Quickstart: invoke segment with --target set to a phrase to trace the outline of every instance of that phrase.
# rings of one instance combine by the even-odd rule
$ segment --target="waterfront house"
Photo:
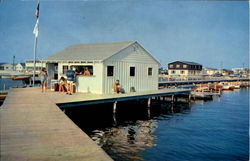
[[[214,68],[208,68],[206,67],[202,69],[202,73],[203,75],[214,76],[219,73],[219,70]]]
[[[4,63],[0,63],[0,70],[5,71],[13,71],[13,64]]]
[[[176,62],[169,63],[168,66],[168,72],[169,76],[196,76],[201,75],[202,71],[202,65],[194,62],[182,61],[174,61]]]
[[[33,74],[34,68],[34,61],[32,60],[27,60],[25,63],[26,72],[32,72]],[[36,60],[36,65],[35,69],[36,73],[39,73],[43,67],[47,67],[45,66],[47,65],[40,60]]]
[[[115,81],[115,80],[119,80],[125,92],[144,91],[158,90],[158,71],[160,64],[155,58],[136,41],[127,41],[125,42],[102,43],[88,44],[79,44],[71,46],[53,55],[48,57],[43,60],[47,65],[50,80],[51,79],[58,79],[62,76],[66,77],[65,76],[66,71],[72,66],[76,67],[77,72],[81,74],[77,76],[76,84],[77,92],[84,92],[100,94],[113,93],[112,87]],[[82,74],[86,68],[90,71],[90,76],[85,76]]]
[[[25,63],[19,63],[15,65],[15,70],[20,72],[24,72],[25,70]]]

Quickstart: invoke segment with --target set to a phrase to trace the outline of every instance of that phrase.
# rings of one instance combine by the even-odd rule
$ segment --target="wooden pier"
[[[233,79],[219,78],[221,79],[217,78],[219,79],[205,79],[191,80],[187,80],[171,81],[164,81],[160,80],[159,82],[159,86],[166,86],[181,85],[196,84],[207,83],[222,82],[226,82],[241,81],[249,81],[249,78],[231,78]]]
[[[26,160],[35,161],[37,160],[42,161],[86,161],[108,161],[112,159],[78,127],[60,110],[52,100],[54,98],[49,98],[47,94],[43,93],[37,88],[28,88],[24,89],[12,89],[9,93],[0,110],[0,160],[5,161],[28,161]]]
[[[36,160],[41,160],[52,161],[63,160],[67,161],[69,160],[76,161],[80,160],[93,161],[108,161],[112,159],[63,113],[58,106],[62,108],[68,108],[76,106],[113,102],[115,111],[118,102],[122,101],[142,99],[148,99],[148,106],[150,106],[151,98],[153,97],[172,96],[180,94],[190,94],[190,90],[178,89],[168,89],[146,92],[139,92],[124,94],[119,94],[99,95],[87,93],[76,93],[72,95],[67,95],[63,93],[49,91],[42,94],[40,88],[19,88],[17,89],[12,89],[8,94],[3,104],[0,109],[0,146],[1,150],[0,154],[1,160],[11,161]]]

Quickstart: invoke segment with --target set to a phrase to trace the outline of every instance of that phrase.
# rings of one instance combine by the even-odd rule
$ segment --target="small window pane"
[[[114,66],[107,66],[107,76],[113,76]]]
[[[148,68],[148,76],[152,76],[152,68]]]
[[[130,67],[130,76],[135,76],[135,67]]]

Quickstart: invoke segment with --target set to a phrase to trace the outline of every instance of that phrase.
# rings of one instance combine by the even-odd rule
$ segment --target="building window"
[[[187,64],[186,66],[184,63],[183,68],[187,68]]]
[[[181,71],[181,74],[184,74],[184,71]]]
[[[171,65],[170,63],[169,68],[173,68],[174,67],[172,63]]]
[[[178,64],[177,63],[176,68],[180,68],[180,64]]]
[[[176,74],[175,73],[174,69],[173,71],[171,71],[172,74]]]
[[[107,66],[107,76],[113,76],[114,68],[114,66]]]
[[[67,74],[66,73],[68,69],[68,66],[65,66],[64,64],[63,69],[63,74]]]
[[[152,68],[148,68],[148,76],[152,76]]]
[[[74,65],[75,68],[77,73],[81,74],[85,76],[92,76],[94,71],[93,70],[93,66],[91,65]]]
[[[135,67],[130,67],[130,76],[135,76]]]

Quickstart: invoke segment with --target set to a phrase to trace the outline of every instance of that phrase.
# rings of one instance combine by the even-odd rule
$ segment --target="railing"
[[[233,80],[249,80],[249,77],[235,77],[231,78],[227,77],[205,77],[207,78],[202,77],[198,78],[200,77],[192,78],[173,78],[163,77],[159,77],[159,83],[164,82],[182,82],[197,81],[217,81],[230,80],[228,81]]]

